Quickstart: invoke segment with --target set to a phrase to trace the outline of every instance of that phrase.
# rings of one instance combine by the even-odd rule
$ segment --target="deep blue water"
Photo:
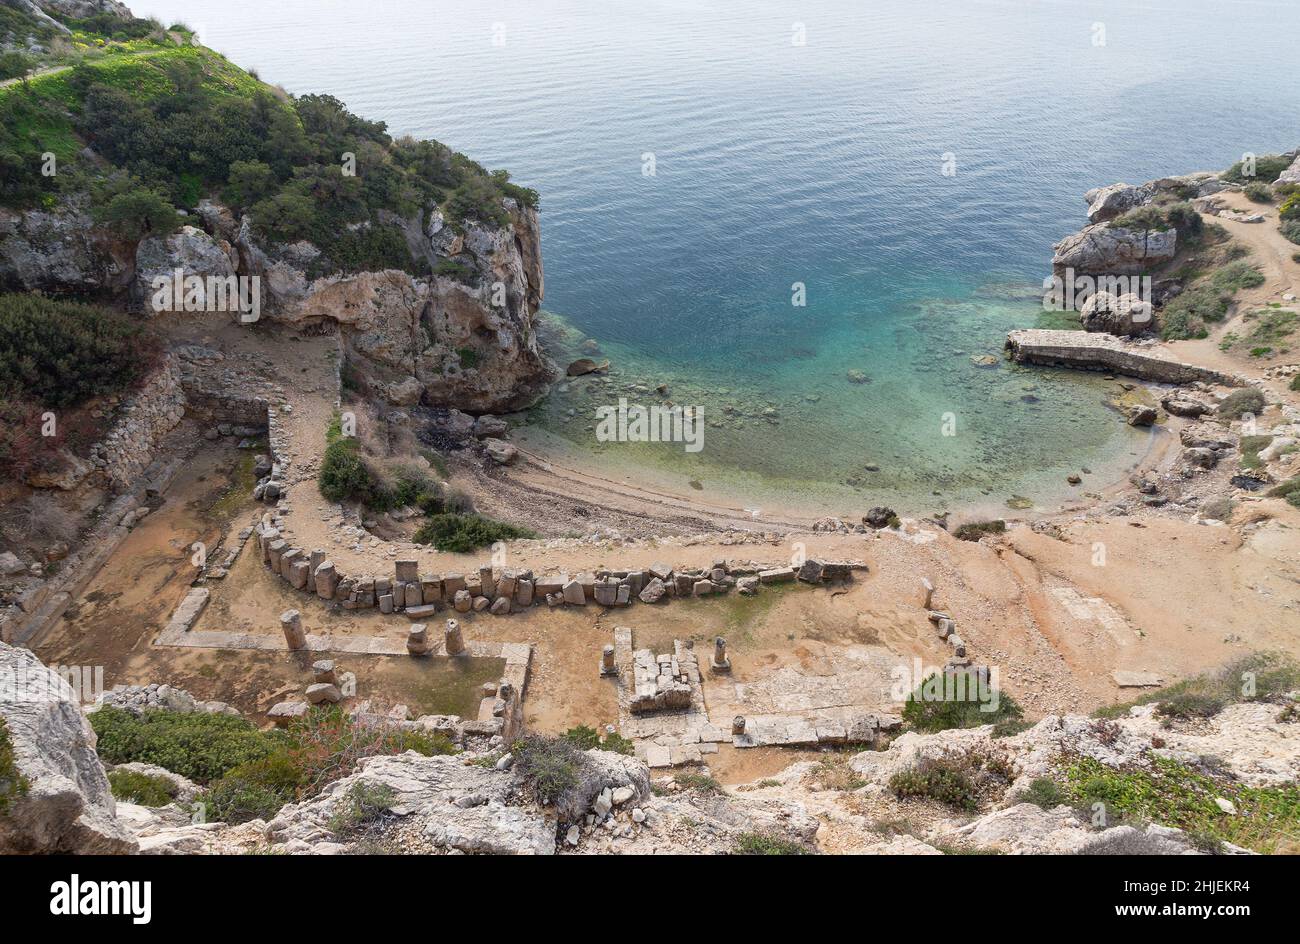
[[[799,488],[847,498],[861,492],[864,461],[882,466],[864,489],[905,503],[1021,493],[1046,500],[1069,470],[1130,460],[1144,443],[1100,404],[1105,391],[1097,378],[974,366],[970,356],[998,351],[1006,328],[1034,323],[1036,309],[1013,284],[1036,283],[1047,273],[1051,243],[1083,223],[1082,192],[1103,183],[1225,167],[1246,151],[1276,151],[1300,144],[1300,99],[1295,50],[1300,3],[1235,0],[1121,0],[1117,2],[836,0],[821,2],[674,2],[354,0],[136,0],[135,12],[188,22],[207,43],[293,92],[328,91],[396,133],[434,137],[542,192],[546,308],[563,316],[575,341],[594,337],[617,370],[606,386],[572,385],[538,412],[537,422],[591,449],[590,407],[666,380],[677,402],[702,404],[706,418],[722,419],[697,457],[660,447],[620,452],[678,479],[743,486],[768,501]],[[957,437],[939,435],[944,412],[958,415]],[[795,281],[807,285],[807,307],[790,305]],[[940,173],[945,152],[956,158],[956,176]],[[872,377],[867,385],[846,382],[850,368]],[[646,153],[654,154],[655,176],[642,174]],[[792,43],[799,23],[807,44]]]

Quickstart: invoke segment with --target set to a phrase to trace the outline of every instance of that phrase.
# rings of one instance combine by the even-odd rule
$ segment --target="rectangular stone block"
[[[422,595],[423,599],[426,604],[440,602],[444,599],[442,580],[440,576],[431,576],[427,575],[421,577],[420,581],[422,590]]]
[[[795,572],[793,568],[789,567],[783,567],[764,571],[761,571],[759,575],[761,583],[766,584],[774,584],[794,581],[795,577]]]
[[[406,608],[422,606],[424,602],[420,583],[419,580],[405,583],[404,600],[404,605]]]
[[[418,561],[406,559],[395,561],[395,578],[399,583],[414,582],[419,580]]]

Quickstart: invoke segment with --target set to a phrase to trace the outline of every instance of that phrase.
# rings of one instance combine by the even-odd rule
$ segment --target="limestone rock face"
[[[1045,811],[1030,803],[1021,803],[984,816],[953,832],[980,848],[992,848],[1016,854],[1141,855],[1178,855],[1194,853],[1196,849],[1191,839],[1181,830],[1152,824],[1140,830],[1126,824],[1093,831],[1068,805]],[[1231,853],[1248,852],[1228,844],[1224,851]]]
[[[250,218],[242,219],[235,241],[242,272],[261,275],[265,318],[297,324],[339,323],[350,360],[366,382],[409,406],[417,384],[420,401],[429,406],[454,406],[472,413],[516,411],[539,399],[557,372],[538,347],[534,317],[542,299],[543,283],[536,211],[506,200],[512,223],[499,230],[470,222],[456,233],[434,209],[423,233],[413,220],[401,224],[411,250],[437,270],[439,262],[454,261],[460,268],[460,274],[417,277],[399,269],[309,278],[308,268],[318,253],[310,244],[264,247],[255,239]]]
[[[1090,225],[1054,245],[1053,266],[1055,270],[1073,269],[1076,274],[1132,275],[1141,273],[1171,260],[1176,253],[1177,239],[1174,229],[1143,231],[1118,228],[1106,223]]]
[[[156,277],[165,277],[170,280],[178,268],[187,276],[224,277],[236,275],[238,258],[229,241],[215,239],[202,230],[192,226],[185,226],[178,232],[166,237],[146,237],[137,245],[135,265],[135,294],[147,311],[152,311],[150,304],[154,291],[153,284]]]
[[[513,795],[516,777],[509,772],[465,764],[455,757],[426,757],[410,752],[404,755],[366,760],[358,772],[330,786],[323,794],[304,802],[286,807],[266,827],[267,837],[278,843],[331,841],[336,838],[329,828],[330,821],[356,783],[392,791],[387,810],[398,817],[415,817],[429,843],[438,850],[471,853],[516,854],[552,854],[555,850],[555,825],[541,808],[525,804]]]
[[[0,287],[17,291],[77,292],[122,291],[131,284],[134,262],[130,247],[115,240],[102,229],[97,229],[81,202],[72,202],[50,210],[16,211],[0,207]]]
[[[107,777],[95,751],[96,737],[77,703],[72,688],[55,673],[45,667],[30,651],[0,644],[0,709],[14,750],[16,766],[28,785],[26,793],[14,800],[7,816],[0,818],[0,853],[122,854],[136,852],[137,844],[130,831],[119,821]]]
[[[1295,185],[1300,185],[1300,153],[1298,153],[1295,159],[1288,168],[1283,171],[1274,182],[1274,186],[1290,184]]]
[[[1089,204],[1088,217],[1090,223],[1106,222],[1150,200],[1150,192],[1145,189],[1132,186],[1125,183],[1117,183],[1108,186],[1091,190],[1085,194],[1084,199]]]

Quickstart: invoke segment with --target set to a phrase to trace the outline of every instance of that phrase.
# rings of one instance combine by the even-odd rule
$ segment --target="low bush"
[[[1152,822],[1185,830],[1209,846],[1226,841],[1267,854],[1289,846],[1300,833],[1300,786],[1294,783],[1275,787],[1252,787],[1213,772],[1188,767],[1175,760],[1156,756],[1146,768],[1111,768],[1090,757],[1082,757],[1067,766],[1065,790],[1073,802],[1083,805],[1103,804],[1110,826],[1127,821],[1138,823]],[[1231,801],[1237,809],[1237,815],[1225,815],[1216,802],[1219,797]]]
[[[1168,302],[1161,311],[1158,319],[1161,337],[1166,340],[1182,340],[1209,336],[1207,324],[1221,322],[1226,314],[1232,297],[1230,293],[1207,286],[1197,286],[1186,290]]]
[[[1052,779],[1040,777],[1033,780],[1026,791],[1018,798],[1023,802],[1031,803],[1045,810],[1053,809],[1068,802],[1068,798],[1064,789]]]
[[[634,752],[633,742],[615,732],[610,732],[602,739],[598,731],[590,726],[580,725],[567,730],[561,737],[581,750],[600,749],[631,756]]]
[[[913,767],[899,772],[890,778],[889,787],[899,799],[916,798],[930,799],[952,808],[969,812],[977,812],[984,800],[1005,789],[1014,777],[1008,760],[1002,754],[973,751],[965,755],[923,759]]]
[[[475,514],[444,513],[431,515],[421,526],[411,539],[417,543],[431,545],[439,551],[465,553],[502,541],[534,537],[534,532]]]
[[[684,789],[693,789],[708,793],[723,793],[723,788],[721,783],[711,776],[706,774],[687,772],[676,774],[673,778],[677,785]]]
[[[581,771],[587,762],[583,754],[575,744],[564,738],[549,738],[538,735],[530,735],[516,742],[513,748],[517,764],[539,801],[544,804],[559,806],[564,798],[579,785]]]
[[[1255,287],[1264,283],[1265,277],[1252,265],[1248,261],[1238,260],[1221,267],[1211,277],[1210,282],[1215,288],[1225,291],[1235,292],[1241,289]]]
[[[345,836],[363,830],[381,820],[388,812],[396,797],[395,792],[385,784],[372,784],[358,782],[353,784],[340,800],[330,818],[329,829],[338,836]]]
[[[1218,671],[1195,676],[1143,695],[1134,701],[1105,707],[1094,712],[1094,718],[1113,718],[1126,716],[1132,707],[1155,703],[1157,713],[1169,720],[1210,716],[1230,704],[1246,701],[1282,702],[1288,693],[1300,689],[1300,664],[1287,655],[1276,652],[1260,652],[1236,660]],[[1293,480],[1300,491],[1300,476]]]
[[[166,805],[174,799],[177,791],[172,781],[165,777],[118,769],[108,773],[108,778],[113,796],[122,801],[148,807],[158,807]]]
[[[147,375],[158,355],[158,343],[128,318],[100,306],[48,299],[37,294],[0,294],[0,399],[32,400],[52,409],[73,407],[93,397],[121,392]]]
[[[1005,532],[1006,528],[1005,520],[1000,519],[986,521],[970,522],[961,525],[954,531],[954,536],[961,540],[972,541],[979,541],[985,534],[1000,534]]]
[[[1300,244],[1300,221],[1294,220],[1290,220],[1282,223],[1279,229],[1284,238],[1296,244]],[[1294,261],[1300,261],[1300,259],[1293,256]]]
[[[150,708],[138,716],[119,708],[105,707],[91,714],[90,721],[98,739],[97,749],[100,757],[111,764],[138,762],[154,764],[202,784],[215,780],[237,766],[269,756],[279,747],[280,739],[272,734],[264,733],[242,718],[223,714],[183,713]]]
[[[1257,155],[1254,160],[1254,175],[1245,174],[1246,166],[1239,160],[1220,176],[1225,180],[1237,183],[1246,183],[1254,181],[1274,181],[1282,172],[1289,167],[1291,160],[1283,155],[1272,154],[1268,155]]]
[[[1204,504],[1201,509],[1203,517],[1221,521],[1229,521],[1236,506],[1235,502],[1229,498],[1223,498],[1210,501]]]
[[[911,729],[923,732],[933,732],[957,728],[967,728],[1022,719],[1022,710],[1012,697],[1004,692],[992,692],[986,685],[981,692],[974,672],[932,672],[908,698],[902,710],[902,718]],[[988,696],[982,703],[977,696],[997,695],[997,702],[994,710],[982,710],[993,702]]]
[[[736,854],[743,855],[807,855],[812,854],[810,850],[798,843],[768,834],[755,832],[748,832],[740,835],[736,841]]]
[[[0,816],[6,816],[14,801],[27,794],[30,784],[17,768],[13,746],[4,717],[0,717]]]
[[[1258,415],[1264,410],[1265,402],[1263,393],[1253,386],[1232,391],[1220,404],[1217,409],[1218,415],[1231,419],[1238,419],[1245,415]]]
[[[1258,181],[1254,181],[1246,185],[1244,189],[1245,196],[1252,201],[1262,203],[1270,203],[1274,200],[1274,195],[1271,187],[1264,183]]]
[[[111,763],[147,762],[180,774],[208,787],[201,799],[210,821],[243,822],[256,818],[269,819],[285,804],[317,793],[328,784],[353,772],[364,757],[399,754],[412,750],[427,756],[456,753],[456,746],[443,735],[356,722],[338,706],[315,708],[284,731],[259,731],[247,720],[228,715],[148,710],[139,717],[117,708],[104,708],[89,717],[99,739],[99,755]]]

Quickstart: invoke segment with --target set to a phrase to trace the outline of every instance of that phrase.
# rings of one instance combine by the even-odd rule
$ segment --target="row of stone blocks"
[[[711,567],[678,571],[658,562],[643,570],[536,576],[532,571],[481,567],[476,574],[420,574],[417,560],[397,560],[393,578],[373,576],[344,577],[323,550],[308,551],[288,544],[267,520],[255,530],[264,563],[295,588],[341,604],[345,609],[378,608],[384,613],[405,612],[412,620],[427,617],[448,606],[461,613],[486,610],[500,616],[545,602],[549,606],[596,604],[609,607],[628,606],[635,599],[650,605],[672,597],[697,597],[729,592],[733,587],[743,594],[755,594],[760,586],[796,581],[819,583],[848,577],[857,563],[806,561],[798,568],[729,567],[727,561],[715,561]]]

